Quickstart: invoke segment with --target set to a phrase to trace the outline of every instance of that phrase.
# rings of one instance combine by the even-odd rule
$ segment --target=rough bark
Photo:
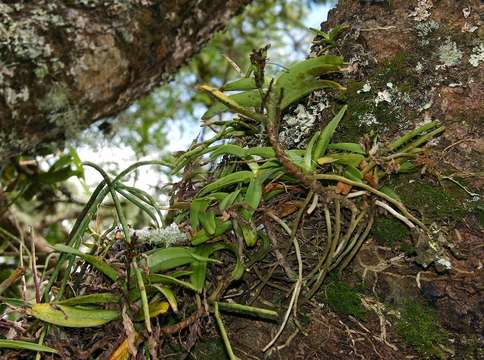
[[[133,0],[100,1],[96,0],[0,2],[0,158],[32,150],[40,143],[55,141],[70,137],[82,128],[102,117],[114,115],[174,73],[189,57],[195,54],[214,32],[222,28],[227,22],[248,0],[181,0],[177,1]]]
[[[349,24],[350,28],[338,41],[338,52],[349,62],[348,71],[340,80],[349,88],[345,94],[330,95],[333,106],[341,101],[349,104],[349,114],[340,125],[339,140],[352,141],[360,139],[363,134],[379,134],[381,140],[385,141],[426,121],[438,120],[447,127],[445,132],[433,145],[432,152],[417,159],[427,172],[395,177],[390,183],[402,197],[405,203],[441,235],[438,252],[416,244],[417,256],[397,256],[402,253],[398,246],[382,239],[366,243],[353,265],[359,278],[363,277],[372,287],[374,293],[385,303],[396,304],[408,301],[423,301],[435,307],[439,312],[442,324],[454,342],[443,353],[445,359],[453,351],[457,358],[477,358],[482,355],[483,338],[484,320],[482,313],[482,271],[481,260],[484,255],[482,245],[483,228],[482,215],[482,172],[484,156],[483,125],[484,101],[484,30],[481,19],[482,1],[429,0],[409,1],[404,0],[374,1],[341,0],[337,8],[331,11],[327,22],[322,24],[323,30],[328,30],[338,24]],[[318,115],[322,126],[330,115],[326,109]],[[404,356],[400,349],[391,355],[398,359]],[[312,54],[321,52],[321,46],[313,45]]]

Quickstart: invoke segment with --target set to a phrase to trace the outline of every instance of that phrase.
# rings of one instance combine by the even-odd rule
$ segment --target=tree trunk
[[[0,2],[0,157],[5,157],[32,150],[40,143],[56,141],[71,137],[85,126],[103,117],[114,115],[167,79],[189,58],[196,53],[214,32],[222,28],[227,22],[248,0],[191,0],[169,1],[148,0],[118,1],[77,0],[68,1],[51,0],[28,2]]]
[[[457,358],[478,358],[482,353],[482,337],[484,320],[482,312],[482,267],[483,203],[479,194],[484,184],[482,175],[484,146],[483,135],[484,91],[484,30],[479,16],[483,6],[477,1],[429,0],[409,1],[405,0],[375,1],[341,0],[322,27],[325,32],[339,24],[348,24],[349,28],[340,36],[335,53],[342,55],[348,63],[348,70],[339,80],[349,89],[343,94],[328,94],[333,112],[313,99],[306,105],[308,113],[317,113],[320,123],[317,127],[323,126],[343,103],[349,104],[349,113],[340,124],[335,141],[361,141],[364,134],[369,134],[368,140],[378,133],[380,141],[386,142],[424,122],[438,120],[447,127],[442,136],[433,142],[431,152],[416,159],[426,171],[396,176],[387,183],[399,194],[405,204],[442,235],[437,252],[419,244],[409,244],[416,253],[402,257],[401,243],[376,236],[363,247],[353,264],[357,281],[363,279],[383,303],[392,304],[419,301],[433,306],[439,311],[441,323],[454,341],[440,354],[433,354],[447,358],[452,350]],[[391,358],[403,358],[405,352],[400,348],[391,354]],[[312,55],[323,52],[323,46],[316,44],[312,48]],[[295,134],[298,130],[287,128],[287,134]],[[395,229],[390,228],[383,231],[395,235]],[[311,132],[303,138],[311,139]]]

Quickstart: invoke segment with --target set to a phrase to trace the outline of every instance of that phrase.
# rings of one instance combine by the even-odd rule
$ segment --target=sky
[[[111,146],[107,142],[95,149],[91,146],[81,146],[77,148],[79,157],[83,161],[90,161],[96,163],[111,163],[111,166],[107,166],[108,170],[112,166],[122,169],[128,166],[135,161],[136,157],[134,152],[129,146],[119,146],[119,144]],[[194,138],[196,138],[200,131],[200,127],[196,124],[192,126],[185,126],[182,128],[175,122],[167,122],[169,136],[168,141],[167,150],[171,152],[186,150],[189,146]],[[323,4],[319,5],[313,5],[309,10],[309,16],[302,21],[307,27],[320,28],[320,23],[326,20],[328,12],[334,5],[328,4]],[[135,185],[144,190],[152,193],[153,187],[160,182],[159,169],[146,167],[140,170],[138,180]],[[85,168],[86,178],[91,189],[97,185],[102,179],[100,175],[94,170],[90,168]],[[302,60],[307,54],[301,53],[295,56]],[[287,42],[287,51],[290,51],[290,40],[288,37]],[[147,157],[139,160],[150,160],[153,158]],[[202,112],[199,113],[201,118]],[[307,45],[308,50],[310,44]]]

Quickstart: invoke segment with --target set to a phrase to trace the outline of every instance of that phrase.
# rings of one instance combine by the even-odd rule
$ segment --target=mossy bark
[[[227,22],[248,0],[171,1],[133,0],[100,1],[96,0],[74,0],[68,1],[51,0],[30,2],[0,2],[0,157],[4,158],[22,152],[34,150],[39,143],[63,140],[94,121],[117,113],[174,73],[184,62],[198,51],[214,32],[222,28]]]

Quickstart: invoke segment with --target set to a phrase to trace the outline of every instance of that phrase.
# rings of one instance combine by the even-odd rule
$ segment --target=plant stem
[[[220,314],[219,309],[219,303],[215,301],[214,306],[214,315],[221,334],[226,350],[230,360],[239,360],[235,355],[233,351],[227,334]]]

